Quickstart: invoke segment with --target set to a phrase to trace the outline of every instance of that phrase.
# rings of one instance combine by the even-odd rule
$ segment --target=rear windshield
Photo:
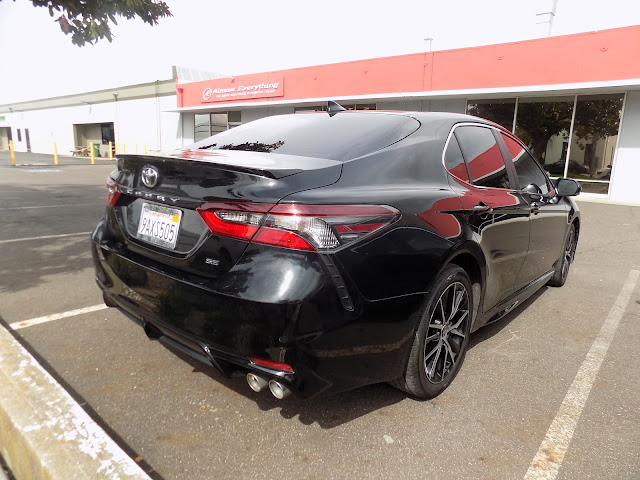
[[[254,121],[220,133],[198,142],[190,147],[200,149],[240,150],[314,157],[333,160],[346,161],[377,151],[404,138],[417,130],[420,124],[416,119],[402,115],[350,112],[343,112],[330,116],[326,113],[285,115],[273,116]]]

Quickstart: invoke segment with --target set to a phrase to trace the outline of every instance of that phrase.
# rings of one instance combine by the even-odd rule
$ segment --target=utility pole
[[[535,22],[538,24],[548,23],[548,27],[547,36],[551,36],[552,30],[553,21],[556,15],[556,11],[558,0],[553,0],[551,11],[536,14],[537,17],[544,16],[548,16],[546,20]]]

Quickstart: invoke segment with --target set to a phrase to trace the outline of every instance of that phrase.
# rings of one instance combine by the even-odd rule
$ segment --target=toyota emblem
[[[158,182],[159,178],[159,173],[156,167],[152,166],[145,166],[142,170],[142,182],[146,187],[151,188],[155,187]]]

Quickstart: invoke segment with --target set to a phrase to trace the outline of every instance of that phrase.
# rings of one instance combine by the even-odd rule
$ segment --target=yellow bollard
[[[57,165],[59,164],[57,148],[57,146],[56,142],[53,143],[54,153],[54,164]]]
[[[11,160],[11,164],[12,166],[16,166],[15,154],[13,142],[12,140],[9,140],[9,147]]]
[[[113,156],[112,143],[113,142],[109,141],[109,156],[110,160],[113,160]]]
[[[144,147],[144,153],[146,156],[147,152],[147,145],[145,142]]]
[[[134,153],[137,154],[138,154],[138,145],[136,142],[135,146],[135,150]]]
[[[94,144],[92,141],[90,144],[90,152],[91,164],[94,165],[95,163],[94,148]]]
[[[124,143],[122,143],[122,153],[125,154],[126,152],[126,144]]]

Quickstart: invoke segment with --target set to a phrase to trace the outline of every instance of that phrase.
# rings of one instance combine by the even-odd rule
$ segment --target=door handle
[[[482,202],[479,202],[478,204],[472,207],[472,211],[475,213],[491,213],[493,212],[493,208],[486,204]]]

